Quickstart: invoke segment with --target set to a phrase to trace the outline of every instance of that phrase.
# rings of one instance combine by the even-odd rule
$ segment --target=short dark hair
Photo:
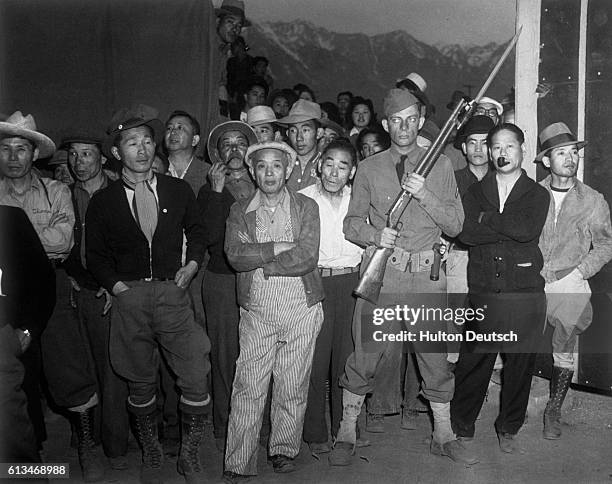
[[[487,137],[487,146],[491,147],[493,138],[496,134],[503,130],[507,130],[515,134],[516,139],[518,140],[520,144],[523,144],[525,140],[524,132],[516,125],[512,123],[503,123],[498,125],[497,125],[490,130]]]
[[[350,91],[343,91],[337,94],[337,99],[338,101],[340,97],[344,95],[349,96],[349,97],[351,100],[354,96],[352,92]]]
[[[117,133],[114,138],[113,141],[112,145],[117,148],[119,148],[119,145],[125,132],[132,128],[127,128],[129,129],[122,130]],[[145,124],[138,126],[134,126],[137,127],[145,127],[147,128],[149,132],[151,137],[155,140],[155,133],[152,127],[146,124]]]
[[[357,137],[356,142],[357,148],[360,152],[363,146],[363,141],[366,135],[375,135],[379,143],[383,146],[384,150],[388,149],[391,145],[391,140],[389,134],[385,130],[381,128],[377,125],[372,125],[374,126],[369,126],[361,130]]]
[[[325,112],[330,120],[335,122],[341,124],[340,114],[337,105],[331,102],[322,102],[320,105],[321,111]]]
[[[329,150],[335,149],[345,151],[349,154],[352,160],[352,166],[357,166],[357,153],[354,146],[348,139],[344,138],[337,138],[329,143],[322,153],[322,158]]]
[[[257,76],[251,76],[244,85],[244,89],[243,93],[246,94],[254,87],[257,86],[263,88],[265,93],[265,97],[267,97],[269,93],[269,88],[268,84],[263,77]]]
[[[200,124],[197,119],[186,111],[178,110],[174,110],[170,115],[167,120],[165,124],[167,125],[174,117],[179,117],[179,116],[187,118],[192,126],[195,135],[201,135],[201,129]]]
[[[373,101],[372,103],[371,99],[366,99],[360,96],[356,96],[351,99],[351,103],[350,105],[349,112],[353,113],[352,112],[356,106],[361,105],[366,105],[369,109],[371,113],[373,119],[375,114],[373,106]]]
[[[314,92],[311,88],[306,85],[302,83],[297,83],[293,88],[294,92],[296,93],[298,98],[300,97],[303,92],[308,92],[311,96],[314,102],[316,102],[316,97]]]

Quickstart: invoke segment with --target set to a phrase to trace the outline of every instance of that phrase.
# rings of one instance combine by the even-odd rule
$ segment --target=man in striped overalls
[[[240,351],[232,393],[226,450],[224,480],[232,483],[257,472],[257,455],[258,439],[270,376],[274,379],[271,411],[271,432],[269,444],[269,458],[276,472],[284,473],[296,470],[293,460],[299,451],[315,342],[323,320],[322,306],[323,288],[317,267],[320,231],[319,213],[317,203],[302,194],[293,193],[284,186],[295,163],[296,154],[287,144],[279,142],[266,142],[250,145],[245,158],[258,187],[254,195],[233,205],[227,222],[225,248],[230,263],[238,273],[238,301],[241,315],[239,331]]]

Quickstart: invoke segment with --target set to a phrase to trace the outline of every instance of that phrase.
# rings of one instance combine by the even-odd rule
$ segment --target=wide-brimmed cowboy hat
[[[215,126],[210,133],[207,142],[207,150],[210,160],[214,163],[217,159],[216,154],[218,141],[222,134],[228,131],[237,131],[245,135],[250,145],[257,143],[257,136],[253,129],[247,124],[241,121],[228,121]]]
[[[545,127],[539,135],[540,151],[534,161],[541,161],[544,156],[548,155],[551,150],[555,148],[570,145],[576,145],[578,150],[582,148],[587,144],[586,141],[578,141],[566,124],[562,122],[557,122]]]
[[[247,27],[251,25],[251,22],[246,18],[244,2],[241,0],[223,0],[221,6],[215,9],[216,16],[220,16],[226,14],[238,16],[243,19],[243,27]]]
[[[257,152],[264,149],[274,149],[279,150],[287,154],[288,158],[288,163],[289,173],[286,175],[289,176],[295,165],[297,157],[297,153],[286,143],[278,141],[267,141],[269,142],[256,143],[249,146],[245,156],[245,161],[248,167],[252,169],[252,155]]]
[[[291,108],[287,116],[278,120],[278,124],[287,125],[294,124],[311,120],[321,121],[321,109],[319,104],[314,102],[303,99],[298,99]]]
[[[37,126],[31,113],[24,117],[21,111],[16,111],[4,121],[0,123],[0,138],[13,137],[19,137],[27,139],[31,141],[39,151],[38,158],[45,158],[50,156],[56,151],[56,145],[49,137],[37,131]]]
[[[251,126],[255,126],[263,124],[276,123],[277,119],[275,114],[271,107],[263,105],[253,107],[247,111],[247,124]]]
[[[159,145],[162,142],[165,130],[164,125],[158,117],[158,110],[147,105],[141,104],[135,104],[127,108],[123,108],[115,112],[107,129],[107,135],[103,141],[102,150],[106,157],[112,158],[111,148],[116,137],[120,133],[129,129],[146,125],[153,131],[155,143]]]

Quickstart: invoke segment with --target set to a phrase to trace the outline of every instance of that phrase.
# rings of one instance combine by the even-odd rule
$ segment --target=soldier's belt
[[[397,271],[415,273],[420,272],[429,271],[434,261],[434,254],[433,250],[428,250],[412,253],[396,246],[394,251],[389,258],[387,264]]]

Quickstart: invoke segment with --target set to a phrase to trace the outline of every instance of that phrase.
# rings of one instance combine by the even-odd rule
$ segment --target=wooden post
[[[537,153],[537,137],[538,133],[537,112],[537,95],[536,90],[539,80],[540,38],[541,0],[516,0],[517,13],[516,18],[516,29],[521,25],[523,29],[516,47],[515,78],[515,115],[516,123],[525,133],[525,142],[526,152],[523,167],[528,175],[534,179],[536,178],[536,166],[533,161]]]
[[[581,0],[580,17],[579,43],[578,62],[578,89],[577,112],[577,131],[576,135],[579,140],[585,140],[586,98],[586,61],[587,39],[587,24],[588,0]],[[577,176],[579,180],[583,181],[584,177],[584,165],[585,159],[582,159],[578,171]]]

